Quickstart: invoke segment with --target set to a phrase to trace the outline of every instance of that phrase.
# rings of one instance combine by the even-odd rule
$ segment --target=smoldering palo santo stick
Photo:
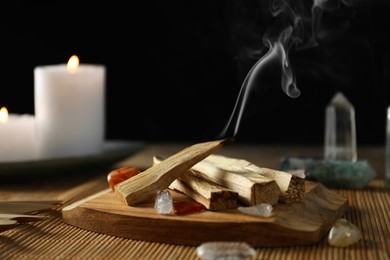
[[[277,204],[280,194],[280,190],[277,184],[274,180],[262,175],[250,172],[245,172],[239,173],[227,171],[218,167],[214,163],[204,160],[201,161],[192,167],[193,173],[198,177],[228,188],[234,191],[238,192],[240,201],[249,206],[256,205],[262,203],[267,203],[272,205]]]
[[[198,143],[188,147],[169,157],[160,163],[152,166],[151,167],[135,176],[120,183],[115,186],[115,192],[117,197],[128,205],[134,205],[147,200],[153,199],[158,191],[168,188],[171,183],[181,175],[183,174],[194,165],[205,158],[209,155],[219,150],[227,144],[232,142],[233,138],[227,138],[208,142]]]
[[[221,170],[222,171],[232,172],[240,174],[246,174],[250,173],[255,175],[264,176],[272,180],[275,180],[280,189],[281,193],[279,197],[279,202],[286,203],[290,203],[299,202],[304,199],[305,189],[305,181],[304,179],[287,172],[267,168],[258,166],[248,161],[241,159],[228,157],[220,155],[211,155],[203,160],[201,164],[205,163],[206,164],[208,163]]]

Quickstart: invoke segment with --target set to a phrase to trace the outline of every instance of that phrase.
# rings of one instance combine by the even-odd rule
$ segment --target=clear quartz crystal
[[[168,189],[166,189],[158,192],[155,200],[155,204],[154,206],[156,211],[160,214],[170,214],[173,210],[174,206],[173,205],[173,201],[170,193]]]
[[[385,167],[385,184],[386,188],[390,189],[390,105],[387,110],[387,116],[386,135],[386,148]]]
[[[324,155],[325,159],[344,160],[348,160],[357,161],[356,133],[355,113],[353,105],[348,100],[341,92],[337,92],[326,108],[325,135],[325,142]]]
[[[255,216],[268,217],[271,215],[273,208],[271,204],[264,203],[260,203],[260,204],[248,207],[238,207],[237,209],[241,212],[246,214]]]
[[[214,242],[207,242],[202,244],[198,246],[196,250],[197,256],[203,260],[213,260],[217,259],[220,260],[247,260],[251,259],[257,252],[245,242],[232,242],[216,241]]]

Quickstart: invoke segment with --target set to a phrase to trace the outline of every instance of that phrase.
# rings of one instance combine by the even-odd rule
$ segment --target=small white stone
[[[158,192],[155,200],[155,204],[154,206],[156,210],[159,214],[170,214],[173,210],[173,201],[170,193],[168,189],[163,190]]]
[[[273,208],[271,204],[266,203],[262,203],[257,205],[248,207],[238,207],[237,209],[241,212],[246,214],[255,216],[268,217],[271,215]]]
[[[216,259],[221,260],[248,260],[252,258],[257,252],[245,242],[231,242],[218,241],[214,242],[207,242],[200,245],[196,248],[197,256],[204,260],[214,260]]]

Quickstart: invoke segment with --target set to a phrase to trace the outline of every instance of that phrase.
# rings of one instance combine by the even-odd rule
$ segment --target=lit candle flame
[[[0,124],[6,124],[8,120],[8,111],[6,107],[2,107],[0,110]]]
[[[67,64],[67,69],[70,74],[71,72],[71,74],[76,72],[79,66],[79,60],[78,56],[74,55],[72,55],[69,60]]]

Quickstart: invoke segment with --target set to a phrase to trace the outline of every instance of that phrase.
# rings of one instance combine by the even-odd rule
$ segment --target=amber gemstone
[[[114,192],[115,188],[115,185],[136,175],[141,171],[139,169],[129,166],[127,167],[125,167],[118,169],[112,171],[108,174],[107,179],[109,186]]]
[[[205,206],[195,201],[178,201],[174,202],[174,210],[175,214],[180,215],[184,215],[188,214],[197,213],[204,211],[206,209]]]

